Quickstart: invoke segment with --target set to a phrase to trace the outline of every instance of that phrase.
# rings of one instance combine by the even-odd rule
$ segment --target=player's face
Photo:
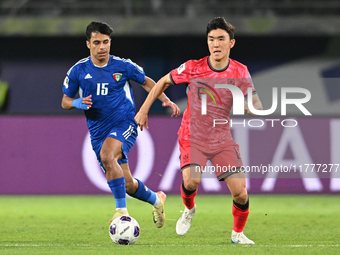
[[[87,46],[90,50],[90,52],[91,58],[93,63],[100,66],[100,65],[104,65],[108,62],[109,58],[111,40],[109,36],[107,35],[102,34],[98,32],[92,32],[90,41],[91,42],[87,41]]]
[[[230,40],[230,37],[226,30],[221,29],[217,29],[215,30],[211,30],[208,35],[207,39],[208,41],[208,45],[210,53],[211,58],[216,61],[226,60],[229,58],[230,50],[234,45],[235,44],[235,40],[234,39]]]

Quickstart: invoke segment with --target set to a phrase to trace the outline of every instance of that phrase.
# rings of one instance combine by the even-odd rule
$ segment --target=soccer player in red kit
[[[247,97],[251,96],[254,108],[262,111],[262,104],[254,87],[248,70],[246,66],[234,60],[229,58],[231,48],[235,46],[234,32],[236,28],[219,16],[207,24],[207,41],[210,55],[199,60],[189,60],[160,79],[151,91],[135,118],[139,126],[148,128],[147,118],[149,109],[158,96],[170,85],[188,84],[188,106],[183,115],[181,126],[178,132],[181,155],[181,168],[183,179],[181,187],[181,194],[185,205],[185,209],[176,226],[176,232],[180,235],[186,234],[190,228],[192,220],[196,211],[195,197],[202,177],[202,169],[209,159],[215,168],[216,177],[227,184],[233,199],[232,213],[234,221],[231,239],[232,243],[249,244],[255,244],[242,233],[249,214],[249,200],[246,188],[245,174],[242,168],[243,166],[238,144],[234,142],[230,132],[229,123],[229,117],[233,102],[233,96],[230,89],[219,87],[215,84],[226,84],[237,87],[242,92],[245,99],[244,104],[244,114],[255,115],[249,111],[246,101]],[[225,125],[217,125],[215,120],[224,120]],[[247,92],[251,90],[251,95]]]

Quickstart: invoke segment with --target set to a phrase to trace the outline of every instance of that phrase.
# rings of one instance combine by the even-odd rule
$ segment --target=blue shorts
[[[95,152],[100,165],[105,173],[106,173],[106,171],[101,161],[100,156],[100,151],[103,144],[106,139],[106,138],[111,137],[116,139],[122,142],[122,148],[123,158],[120,160],[118,160],[119,165],[126,163],[128,163],[128,159],[127,155],[135,143],[138,135],[137,126],[135,122],[130,121],[128,122],[123,122],[113,127],[105,138],[100,141],[102,142],[97,143],[95,147],[93,144],[93,149]]]

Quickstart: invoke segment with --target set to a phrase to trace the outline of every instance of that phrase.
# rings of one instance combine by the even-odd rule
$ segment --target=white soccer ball
[[[136,242],[138,239],[140,235],[140,227],[138,223],[135,219],[130,216],[122,216],[113,220],[110,225],[109,232],[111,238],[114,243],[122,245],[130,245]]]

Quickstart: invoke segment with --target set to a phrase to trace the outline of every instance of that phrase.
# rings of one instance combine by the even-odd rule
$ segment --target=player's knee
[[[234,193],[235,194],[231,194],[233,195],[233,200],[237,203],[241,204],[245,204],[248,200],[248,195],[246,189],[240,189],[239,191]]]
[[[100,155],[101,161],[103,164],[105,168],[109,165],[111,165],[113,161],[113,155],[111,154],[105,153],[101,153]]]
[[[195,190],[197,189],[199,184],[200,184],[200,179],[194,178],[188,178],[184,179],[184,185],[187,190]]]
[[[109,171],[113,168],[115,164],[118,164],[118,158],[113,155],[115,154],[109,153],[101,153],[100,156],[102,164],[103,164],[107,171]]]
[[[196,176],[195,172],[191,171],[189,171],[189,168],[185,170],[186,171],[181,174],[183,174],[183,178],[184,186],[187,190],[192,190],[190,191],[197,189],[197,188],[201,181],[201,177],[200,179],[201,174],[199,172]]]

